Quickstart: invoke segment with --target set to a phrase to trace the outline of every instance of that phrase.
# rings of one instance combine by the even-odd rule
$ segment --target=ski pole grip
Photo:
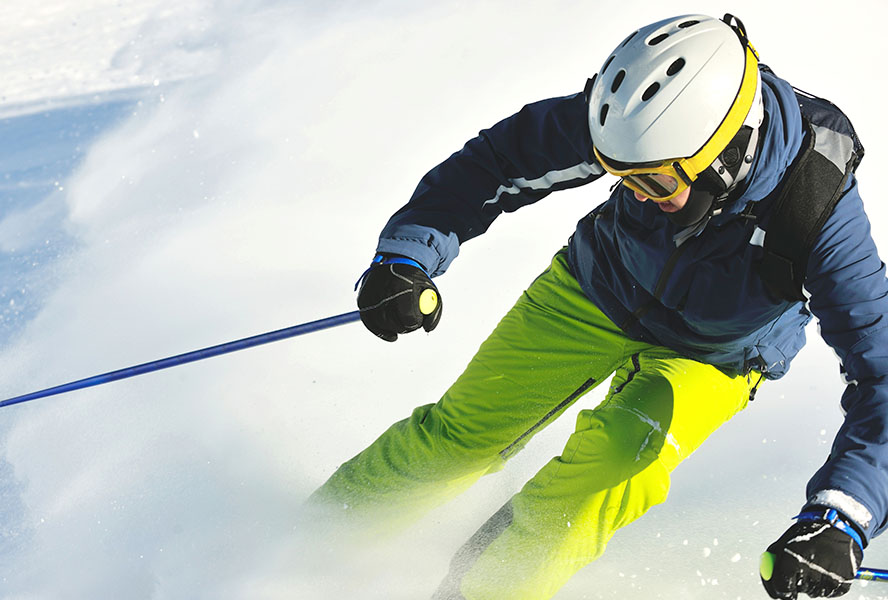
[[[776,557],[773,553],[765,551],[761,556],[760,559],[759,569],[761,578],[765,581],[769,581],[773,575],[774,566]]]
[[[421,294],[419,300],[419,307],[421,314],[428,315],[434,312],[438,305],[438,296],[436,290],[427,287]]]

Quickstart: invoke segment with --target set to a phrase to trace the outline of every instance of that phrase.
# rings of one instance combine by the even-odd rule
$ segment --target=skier
[[[579,222],[573,235],[492,332],[460,377],[436,404],[422,406],[337,470],[309,500],[349,523],[406,524],[499,468],[574,401],[613,374],[608,394],[597,408],[582,411],[561,455],[550,461],[464,545],[434,597],[439,600],[549,599],[575,572],[598,557],[614,532],[667,498],[671,471],[716,429],[745,407],[762,381],[782,377],[805,341],[804,326],[816,315],[825,341],[835,349],[848,384],[841,403],[846,415],[827,460],[808,483],[806,503],[792,525],[769,549],[761,569],[763,585],[772,598],[835,596],[848,592],[868,541],[884,529],[888,512],[888,319],[888,287],[853,172],[864,151],[847,119],[833,104],[798,92],[760,63],[739,19],[691,15],[668,19],[640,28],[621,42],[581,93],[535,102],[483,132],[423,177],[410,201],[387,222],[357,299],[367,329],[386,341],[420,328],[431,332],[439,323],[443,306],[432,278],[446,271],[462,243],[485,232],[497,216],[539,200],[554,191],[584,185],[608,173],[622,177],[607,200]]]

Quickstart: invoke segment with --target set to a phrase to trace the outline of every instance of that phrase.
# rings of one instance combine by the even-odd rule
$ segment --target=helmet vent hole
[[[660,87],[660,83],[655,82],[646,89],[642,95],[642,100],[647,101],[651,99],[656,93]]]
[[[672,76],[678,73],[685,65],[685,60],[682,58],[678,58],[669,66],[666,72],[668,76]]]
[[[609,109],[609,105],[608,104],[604,104],[601,109],[600,111],[599,120],[601,126],[604,126],[607,115]]]
[[[667,33],[663,33],[653,38],[648,41],[648,45],[653,46],[658,44],[665,40],[670,35]]]
[[[606,71],[609,66],[614,59],[616,55],[612,55],[605,63],[601,70],[601,74],[603,75]]]
[[[611,88],[611,93],[616,93],[624,79],[626,75],[626,71],[622,69],[617,73],[614,79]]]
[[[633,39],[638,32],[637,30],[631,34],[624,40],[620,46],[621,47],[627,46],[625,45],[631,40]]]
[[[690,20],[682,23],[677,26],[680,28],[686,28],[690,27],[699,23],[699,21],[697,20]]]

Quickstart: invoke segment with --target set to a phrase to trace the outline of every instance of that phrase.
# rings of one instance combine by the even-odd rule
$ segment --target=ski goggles
[[[614,160],[603,155],[593,146],[593,151],[599,163],[608,173],[621,177],[626,187],[656,202],[666,202],[676,197],[692,184],[703,171],[710,167],[739,131],[751,109],[755,99],[758,76],[758,62],[754,49],[747,43],[744,74],[733,104],[717,129],[697,153],[690,157],[643,163],[625,163]]]

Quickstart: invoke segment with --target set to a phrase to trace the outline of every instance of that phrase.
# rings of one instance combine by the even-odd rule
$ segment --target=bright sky
[[[0,388],[14,394],[354,309],[351,287],[373,253],[377,233],[389,215],[406,201],[420,176],[480,130],[536,99],[576,92],[613,46],[636,26],[695,7],[626,0],[618,13],[603,13],[600,3],[441,2],[421,9],[408,2],[317,3],[139,0],[7,0],[0,29],[1,113],[23,127],[1,147],[9,161],[26,142],[36,157],[75,154],[77,163],[47,182],[51,191],[0,216],[0,253],[46,259],[18,262],[5,285],[26,290],[32,307],[0,350]],[[435,400],[460,371],[497,320],[570,235],[577,220],[606,198],[609,181],[555,196],[500,220],[486,236],[470,243],[439,284],[446,307],[440,328],[387,346],[354,325],[160,373],[8,409],[0,429],[4,509],[0,509],[0,598],[198,598],[403,599],[428,597],[443,575],[452,552],[565,442],[578,408],[592,406],[604,392],[594,392],[542,434],[502,473],[488,478],[389,548],[366,555],[319,556],[296,526],[301,501],[335,469],[416,405]],[[838,363],[811,328],[811,342],[784,381],[763,387],[756,402],[676,472],[670,501],[615,538],[607,555],[568,584],[558,599],[759,598],[757,554],[781,533],[804,499],[804,483],[824,459],[840,421]],[[859,175],[878,241],[887,248],[886,213],[873,178],[886,157],[881,26],[888,12],[883,2],[851,2],[833,19],[834,4],[751,1],[738,8],[709,2],[711,14],[737,9],[765,62],[796,85],[834,100],[852,117],[868,151]],[[888,550],[877,540],[867,552],[867,564],[888,567]],[[888,598],[876,585],[854,585],[853,599]]]

